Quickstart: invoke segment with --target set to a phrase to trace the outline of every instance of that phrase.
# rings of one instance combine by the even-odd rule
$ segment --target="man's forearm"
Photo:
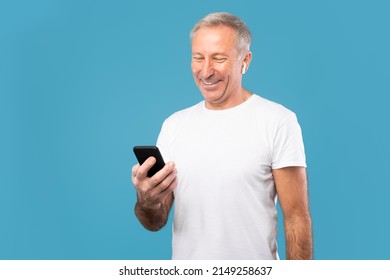
[[[135,206],[135,213],[142,225],[147,229],[153,231],[157,231],[163,227],[166,223],[168,218],[168,212],[164,207],[163,203],[161,203],[157,207],[151,208],[150,208],[143,206],[137,201],[136,205]]]
[[[313,246],[312,233],[311,218],[309,214],[299,217],[289,218],[285,219],[286,246],[286,255],[287,259],[292,260],[308,260],[313,259]]]

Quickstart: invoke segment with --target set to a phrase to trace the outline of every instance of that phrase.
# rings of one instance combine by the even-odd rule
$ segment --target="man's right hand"
[[[147,228],[152,230],[156,230],[162,227],[166,222],[173,199],[173,191],[177,185],[176,175],[177,171],[173,162],[168,162],[161,170],[151,177],[147,177],[147,173],[151,167],[155,164],[156,160],[154,157],[150,157],[141,165],[137,164],[132,167],[132,181],[137,191],[137,198],[136,213],[141,223]]]

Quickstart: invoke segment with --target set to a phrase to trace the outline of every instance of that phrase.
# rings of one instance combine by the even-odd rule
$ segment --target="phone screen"
[[[138,161],[141,166],[148,158],[152,156],[156,158],[156,162],[153,166],[148,172],[147,177],[151,177],[165,166],[165,163],[161,154],[157,146],[134,146],[133,150]]]

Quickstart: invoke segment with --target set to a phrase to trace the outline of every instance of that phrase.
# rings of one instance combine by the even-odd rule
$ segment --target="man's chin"
[[[224,100],[223,96],[219,94],[220,95],[205,95],[203,94],[205,100],[206,106],[209,109],[216,109],[216,110],[220,109],[221,105],[223,105],[224,101]]]
[[[217,101],[221,98],[221,94],[218,92],[214,92],[206,91],[208,92],[202,91],[202,94],[205,100],[206,101],[212,103],[219,102]]]

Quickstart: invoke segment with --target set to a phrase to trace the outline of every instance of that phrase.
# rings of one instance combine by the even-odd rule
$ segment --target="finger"
[[[138,169],[140,166],[141,165],[137,164],[133,166],[132,169],[132,176],[133,178],[136,177],[136,176]]]
[[[175,177],[173,181],[171,183],[169,187],[164,190],[162,194],[164,198],[164,200],[176,189],[178,182],[177,184],[178,180],[177,182],[177,177]]]
[[[150,190],[149,196],[154,198],[154,200],[158,201],[163,202],[169,194],[173,192],[177,185],[177,180],[176,176],[174,176],[172,181],[165,181],[160,184],[156,187]]]
[[[162,193],[165,189],[166,189],[170,187],[172,183],[176,178],[177,174],[176,169],[174,169],[157,187]]]
[[[175,164],[172,162],[168,162],[165,166],[152,177],[151,178],[151,183],[155,186],[159,185],[165,178],[175,170]]]
[[[172,187],[172,183],[176,180],[177,173],[176,169],[173,169],[171,173],[170,173],[158,184],[151,190],[155,195],[159,195],[159,194],[164,192],[171,187]]]
[[[168,188],[165,189],[162,194],[163,194],[165,198],[167,196],[171,193],[172,193],[177,186],[177,177],[175,177],[171,183],[168,187]]]
[[[141,179],[146,178],[148,172],[156,162],[156,160],[154,157],[150,157],[141,165],[140,165],[135,176]]]

